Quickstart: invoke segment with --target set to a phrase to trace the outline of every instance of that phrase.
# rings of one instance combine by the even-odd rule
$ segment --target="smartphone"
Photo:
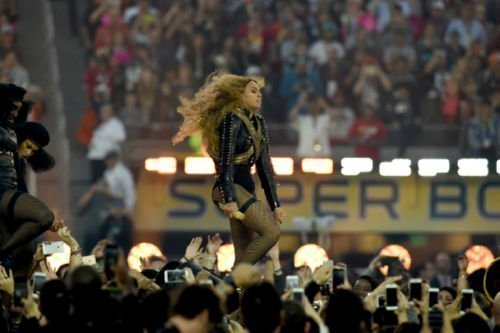
[[[60,241],[55,241],[57,242],[44,242],[42,245],[42,249],[43,255],[48,256],[57,253],[64,253],[64,242]]]
[[[92,266],[96,266],[96,259],[95,255],[90,255],[86,256],[83,256],[82,259],[82,265]]]
[[[385,308],[389,311],[393,311],[397,310],[398,306],[397,291],[397,285],[395,284],[388,284],[386,287],[386,298],[385,296],[386,301]]]
[[[429,326],[434,329],[434,328],[439,329],[442,327],[443,323],[443,313],[440,311],[434,310],[430,310],[428,315],[429,317]]]
[[[293,293],[293,300],[298,302],[301,303],[303,302],[304,293],[304,289],[302,288],[294,288],[292,289]]]
[[[332,286],[334,291],[338,286],[339,286],[344,284],[345,278],[345,273],[346,273],[345,269],[341,268],[335,268],[333,269],[332,280]]]
[[[176,282],[185,282],[185,280],[187,276],[187,272],[183,270],[179,270],[178,269],[174,270],[165,270],[164,277],[164,279],[165,283]]]
[[[376,300],[376,304],[377,308],[382,308],[386,306],[386,302],[385,297],[384,295],[377,295]]]
[[[117,265],[118,262],[119,250],[118,246],[113,244],[109,244],[105,247],[104,254],[104,271],[106,275],[109,279],[114,275],[112,268]]]
[[[472,305],[473,290],[471,289],[463,289],[461,292],[462,296],[461,305],[461,311],[464,312],[468,309],[470,309]]]
[[[41,272],[35,272],[33,276],[33,293],[39,294],[42,287],[45,282],[46,282],[47,278],[45,273]]]
[[[213,281],[209,279],[204,279],[206,280],[200,280],[198,284],[201,285],[208,286],[212,286],[214,285]]]
[[[430,288],[429,291],[429,301],[428,306],[430,310],[434,305],[436,305],[438,302],[439,288]]]
[[[419,278],[413,278],[411,279],[410,280],[410,295],[409,299],[411,304],[413,304],[413,299],[420,300],[422,299],[422,280]]]
[[[26,279],[15,279],[14,286],[14,290],[13,301],[16,306],[22,306],[21,301],[23,298],[27,298],[28,291]]]
[[[300,287],[299,278],[297,275],[287,275],[286,278],[286,287],[287,291],[289,289],[298,288]]]

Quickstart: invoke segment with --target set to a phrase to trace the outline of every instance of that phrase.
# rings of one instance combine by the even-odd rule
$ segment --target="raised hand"
[[[200,248],[202,243],[202,237],[197,237],[193,238],[190,243],[186,248],[184,258],[189,261],[191,261],[196,257],[200,255],[202,251]]]
[[[217,252],[220,247],[223,243],[223,241],[219,233],[217,233],[213,236],[207,236],[207,246],[206,248],[208,253],[212,255],[216,255]]]

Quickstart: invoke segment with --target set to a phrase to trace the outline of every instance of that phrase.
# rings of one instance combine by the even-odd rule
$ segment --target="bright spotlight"
[[[420,159],[418,162],[418,173],[420,176],[433,177],[439,174],[444,174],[449,173],[450,169],[450,161],[447,159]]]
[[[175,157],[162,157],[158,158],[149,158],[145,160],[145,170],[152,172],[157,172],[161,174],[172,174],[176,173],[177,169],[177,161]]]
[[[488,167],[488,160],[479,158],[475,159],[471,158],[463,158],[458,160],[458,175],[463,176],[482,177],[487,176],[489,172]]]
[[[298,267],[306,265],[310,267],[313,272],[317,267],[322,266],[325,261],[329,260],[328,256],[325,250],[321,247],[315,244],[307,244],[302,246],[295,252],[294,259],[294,267]]]
[[[370,173],[373,169],[373,160],[370,158],[361,158],[355,157],[357,158],[343,158],[341,161],[341,171],[342,175],[349,176],[356,176],[362,173]]]
[[[326,158],[304,158],[301,162],[302,171],[305,173],[326,174],[332,174],[334,169],[334,164],[332,159]]]
[[[232,269],[234,265],[235,261],[235,253],[234,246],[231,242],[226,244],[222,245],[217,252],[217,260],[218,270],[221,272],[230,272]]]
[[[499,174],[500,176],[500,160],[497,160],[496,164],[496,168],[497,174]]]
[[[294,161],[292,158],[288,157],[273,157],[271,158],[274,171],[277,175],[292,175],[294,171]]]
[[[408,270],[410,269],[412,260],[410,254],[408,250],[402,246],[397,244],[391,244],[386,246],[380,251],[379,256],[397,257],[400,261],[405,269]],[[388,266],[384,266],[379,269],[383,275],[387,276],[388,272]]]
[[[381,176],[400,177],[410,176],[412,172],[411,169],[411,159],[394,159],[391,161],[381,162],[379,166],[379,172]]]
[[[467,269],[467,274],[470,274],[479,269],[488,267],[494,259],[494,257],[490,249],[482,245],[473,245],[466,250],[465,255],[469,262]]]
[[[215,169],[215,165],[213,161],[210,157],[186,157],[184,164],[184,170],[186,174],[203,175],[208,175],[215,174],[216,170]]]
[[[130,269],[135,269],[133,270],[141,271],[142,267],[140,258],[149,258],[154,256],[159,257],[163,257],[162,251],[155,245],[151,243],[143,242],[134,246],[130,251],[127,258],[127,262]]]

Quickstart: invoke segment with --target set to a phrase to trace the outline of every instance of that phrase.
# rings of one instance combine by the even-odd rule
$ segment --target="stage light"
[[[370,158],[343,158],[341,161],[341,167],[342,165],[341,171],[342,175],[349,176],[356,176],[362,173],[368,173],[373,171],[373,160]]]
[[[134,246],[130,251],[127,258],[127,263],[130,269],[135,269],[133,270],[141,271],[142,267],[141,262],[141,257],[146,259],[155,256],[160,257],[164,257],[162,251],[155,245],[147,242],[143,242]]]
[[[410,176],[411,174],[411,159],[394,159],[391,161],[381,162],[379,168],[379,172],[381,176],[401,177]]]
[[[470,274],[477,270],[482,268],[486,268],[492,263],[495,258],[489,248],[481,245],[473,245],[466,250],[465,255],[469,262],[467,269],[467,274]]]
[[[61,253],[55,253],[47,257],[46,260],[48,264],[52,269],[55,273],[62,265],[68,264],[70,260],[70,255],[71,251],[70,247],[66,244],[64,242],[63,247],[63,252]]]
[[[418,162],[418,173],[420,176],[431,177],[437,176],[439,174],[443,174],[449,173],[450,169],[450,161],[447,159],[420,159]]]
[[[500,176],[500,160],[497,160],[496,165],[496,170],[497,174],[499,174]]]
[[[149,158],[145,160],[145,170],[147,171],[154,172],[158,171],[158,159],[156,158]]]
[[[325,250],[321,247],[315,244],[307,244],[302,246],[295,252],[294,259],[294,267],[298,267],[306,265],[310,267],[313,272],[318,267],[322,265],[325,261],[329,260],[328,256]]]
[[[274,171],[277,175],[292,175],[294,171],[294,161],[292,158],[288,157],[273,157],[271,158]]]
[[[210,175],[215,174],[215,165],[213,161],[210,157],[186,157],[184,164],[184,170],[186,174],[201,175]]]
[[[384,256],[395,257],[399,258],[400,261],[405,269],[408,270],[410,269],[412,260],[410,254],[408,250],[402,246],[397,244],[390,244],[381,249],[379,256]],[[388,272],[388,266],[383,266],[379,269],[384,276],[387,276]]]
[[[226,244],[222,245],[217,252],[217,265],[219,272],[230,272],[232,269],[234,265],[235,261],[235,253],[234,246],[231,242]]]
[[[482,177],[487,176],[489,172],[488,167],[488,160],[479,158],[475,159],[471,158],[463,158],[458,160],[458,175],[463,176],[471,176]]]
[[[332,174],[334,169],[334,164],[332,159],[326,158],[304,158],[301,162],[302,171],[305,173],[326,174]]]

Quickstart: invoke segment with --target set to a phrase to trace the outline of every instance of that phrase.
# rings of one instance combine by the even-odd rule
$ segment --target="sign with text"
[[[455,176],[446,176],[427,178],[416,176],[393,178],[370,175],[353,177],[313,175],[300,174],[278,178],[280,183],[279,194],[281,202],[287,214],[287,218],[281,227],[285,232],[294,230],[292,219],[296,217],[311,218],[325,216],[335,216],[335,221],[331,227],[331,231],[354,232],[456,232],[479,233],[500,233],[500,181],[499,177],[477,178],[467,178]],[[138,184],[138,199],[135,211],[135,225],[137,230],[158,230],[167,231],[220,230],[229,228],[228,222],[224,215],[217,210],[211,199],[214,176],[162,175],[142,171]],[[258,183],[258,198],[266,200]]]

